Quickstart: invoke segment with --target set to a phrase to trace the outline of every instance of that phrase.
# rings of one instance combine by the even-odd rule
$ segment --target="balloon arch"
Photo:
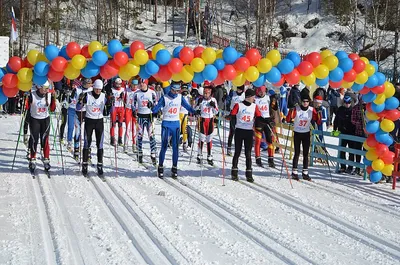
[[[237,86],[243,85],[247,80],[257,86],[261,86],[267,81],[276,86],[282,85],[285,81],[291,84],[303,83],[311,87],[329,85],[334,88],[351,88],[355,92],[362,94],[362,99],[367,103],[365,115],[368,120],[365,128],[369,135],[364,144],[364,148],[368,150],[364,159],[371,182],[380,181],[382,174],[390,176],[393,170],[394,153],[387,149],[394,142],[389,133],[394,129],[394,121],[400,118],[400,113],[397,109],[399,102],[394,96],[395,88],[391,83],[385,80],[385,76],[379,72],[377,63],[354,53],[348,54],[341,50],[334,54],[329,50],[309,53],[302,59],[296,51],[289,52],[283,60],[278,50],[270,50],[264,59],[256,48],[250,49],[243,55],[230,46],[219,50],[209,47],[199,47],[192,48],[180,46],[176,47],[171,54],[163,44],[157,44],[150,50],[146,50],[143,42],[135,41],[129,46],[124,47],[119,40],[111,40],[106,47],[96,40],[82,47],[77,42],[71,42],[60,49],[53,45],[48,45],[41,54],[38,50],[30,50],[25,58],[15,56],[10,58],[6,67],[0,71],[0,76],[3,86],[0,90],[0,104],[4,104],[8,97],[14,97],[19,90],[29,91],[33,84],[43,85],[47,80],[60,81],[64,76],[69,79],[74,79],[80,76],[91,78],[99,75],[106,80],[118,75],[125,80],[137,75],[146,79],[152,76],[161,81],[173,80],[177,81],[201,83],[207,80],[220,85],[227,79]]]

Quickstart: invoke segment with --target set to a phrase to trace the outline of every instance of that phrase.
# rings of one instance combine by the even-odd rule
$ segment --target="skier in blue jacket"
[[[164,175],[163,164],[165,159],[165,155],[168,145],[169,138],[172,137],[173,158],[172,156],[173,165],[171,171],[171,178],[177,178],[177,167],[179,152],[178,152],[180,132],[180,121],[179,116],[181,105],[191,113],[194,115],[195,111],[183,97],[179,93],[181,89],[181,84],[179,83],[173,82],[170,87],[169,93],[165,94],[159,99],[158,104],[153,107],[149,100],[149,108],[152,108],[152,114],[156,113],[162,109],[162,113],[163,117],[161,127],[162,127],[161,134],[162,143],[161,144],[161,149],[159,154],[158,177],[163,179]]]

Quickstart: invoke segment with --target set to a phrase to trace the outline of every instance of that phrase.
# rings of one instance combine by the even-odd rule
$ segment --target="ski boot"
[[[135,144],[133,144],[132,147],[132,151],[135,155],[137,152],[137,148]]]
[[[110,136],[110,144],[111,146],[115,146],[116,143],[115,142],[116,140],[114,139],[116,138],[112,136],[111,138]]]
[[[27,147],[29,143],[29,136],[26,134],[25,133],[23,137],[24,141],[24,143]]]
[[[36,168],[36,160],[37,159],[34,158],[30,159],[29,163],[29,167],[28,165],[30,171],[33,172],[34,172],[34,171]]]
[[[231,146],[228,146],[227,149],[227,156],[232,156]]]
[[[207,163],[212,166],[214,166],[213,157],[214,156],[210,155],[208,156],[207,157]]]
[[[268,163],[269,167],[274,168],[275,168],[274,159],[273,157],[269,157],[268,159]]]
[[[119,146],[123,146],[122,137],[118,137],[118,144]]]
[[[70,152],[74,151],[73,150],[72,146],[72,142],[70,141],[68,141],[67,146],[67,150]]]
[[[99,176],[103,176],[104,172],[103,171],[103,167],[102,163],[98,163],[97,166],[97,171]]]
[[[87,162],[83,162],[82,167],[82,174],[86,176],[87,176],[88,172],[88,166]]]
[[[186,142],[184,142],[182,146],[183,147],[183,151],[187,153],[188,151],[188,147]]]
[[[353,175],[352,168],[348,167],[345,172],[346,173],[350,175]]]
[[[156,155],[155,154],[151,154],[151,160],[153,165],[156,166],[157,163],[156,159]]]
[[[171,176],[173,179],[177,179],[178,176],[177,171],[177,167],[176,166],[172,166],[171,171]]]
[[[263,166],[262,162],[261,157],[256,157],[256,164],[261,167],[263,167]]]
[[[163,180],[164,174],[163,166],[158,166],[158,176],[161,180],[162,178]]]
[[[295,180],[299,181],[299,177],[297,171],[297,169],[292,171],[292,175],[291,176],[293,180]]]
[[[197,157],[197,164],[202,164],[202,154],[198,154]]]
[[[238,168],[232,168],[231,171],[231,178],[233,181],[237,181],[239,180],[238,175]]]
[[[78,163],[79,161],[79,148],[74,148],[74,158]]]
[[[49,158],[44,158],[43,161],[43,163],[45,171],[49,171],[51,167]]]
[[[302,175],[303,180],[311,181],[312,180],[309,175],[308,172],[308,170],[303,170]]]
[[[139,163],[143,163],[143,154],[138,154],[138,161]]]
[[[246,178],[246,180],[251,183],[254,182],[254,178],[252,176],[252,169],[246,169],[246,174],[245,172]]]
[[[127,145],[124,144],[123,147],[123,151],[124,153],[128,153],[127,147],[128,149]]]

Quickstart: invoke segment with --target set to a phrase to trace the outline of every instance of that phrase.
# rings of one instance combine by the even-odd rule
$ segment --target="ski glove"
[[[341,132],[337,130],[335,130],[331,132],[331,136],[339,137],[337,136],[339,136]]]
[[[152,109],[154,105],[152,101],[148,101],[147,106],[149,109]]]
[[[195,116],[200,116],[201,114],[201,110],[196,110],[195,112]]]
[[[210,101],[209,106],[215,108],[216,106],[214,101]]]
[[[85,98],[85,93],[82,93],[79,95],[78,102],[83,102],[84,96]]]

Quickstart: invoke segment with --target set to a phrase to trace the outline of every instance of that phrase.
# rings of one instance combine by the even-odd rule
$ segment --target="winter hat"
[[[242,90],[243,91],[244,90],[244,86],[243,85],[241,86],[237,86],[237,90]]]
[[[256,93],[258,94],[262,92],[266,92],[266,87],[265,86],[261,86],[256,88]]]
[[[256,93],[255,92],[253,89],[247,89],[245,93],[245,98],[247,98],[255,96]]]
[[[352,102],[352,98],[348,95],[346,95],[343,99],[344,103],[351,103]]]
[[[309,89],[305,88],[303,88],[300,93],[300,97],[302,101],[304,100],[308,100],[310,101],[311,99],[309,93]]]
[[[181,84],[177,82],[173,82],[171,85],[171,88],[174,90],[178,90],[178,92],[181,88]]]
[[[318,96],[320,95],[316,96],[315,95],[314,101],[317,103],[321,103],[322,105],[323,100],[322,96]]]
[[[103,88],[103,84],[102,80],[98,79],[93,83],[93,89],[101,89]]]

